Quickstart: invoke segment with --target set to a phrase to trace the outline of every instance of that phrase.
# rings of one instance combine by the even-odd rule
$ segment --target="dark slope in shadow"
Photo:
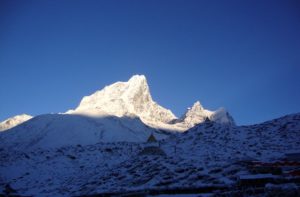
[[[94,144],[100,142],[118,142],[122,141],[135,142],[145,142],[147,138],[151,133],[155,133],[156,137],[159,139],[167,137],[167,133],[150,127],[146,125],[136,116],[132,117],[128,116],[124,117],[109,116],[93,117],[81,115],[69,114],[43,114],[35,117],[15,127],[0,133],[1,142],[0,147],[5,148],[9,147],[12,148],[32,148],[36,147],[47,148],[55,148],[68,145],[75,145],[79,144],[81,145]]]

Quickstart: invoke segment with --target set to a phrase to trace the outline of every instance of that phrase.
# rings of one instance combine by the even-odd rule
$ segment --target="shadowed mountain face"
[[[76,145],[78,144],[83,145],[94,144],[102,141],[109,142],[121,141],[136,142],[144,142],[151,133],[156,133],[159,139],[166,137],[166,135],[146,125],[137,117],[131,116],[133,117],[125,116],[121,117],[111,116],[91,117],[72,114],[48,114],[38,116],[14,128],[1,133],[0,137],[1,141],[1,147],[11,147],[15,149],[47,148],[53,148],[71,145]]]

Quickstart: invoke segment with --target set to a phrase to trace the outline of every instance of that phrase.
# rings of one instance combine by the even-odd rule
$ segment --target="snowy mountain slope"
[[[0,132],[14,127],[32,118],[32,116],[25,114],[20,114],[22,115],[18,115],[7,119],[0,123]]]
[[[207,121],[194,127],[187,132],[174,134],[169,138],[161,140],[160,147],[166,154],[166,156],[150,155],[139,155],[145,144],[129,142],[117,143],[100,143],[84,146],[78,145],[46,150],[37,149],[33,150],[20,150],[9,152],[5,149],[0,149],[0,187],[3,193],[8,183],[15,190],[15,194],[46,196],[69,196],[92,195],[110,192],[123,193],[131,191],[142,191],[178,188],[199,188],[208,186],[212,187],[235,187],[238,175],[248,173],[246,167],[239,165],[238,161],[251,158],[262,161],[275,161],[287,152],[295,151],[300,149],[300,142],[298,137],[300,133],[300,113],[286,116],[259,124],[247,126],[234,126],[221,124],[211,121]]]
[[[0,147],[11,147],[15,149],[52,148],[56,148],[68,145],[75,145],[79,144],[81,145],[94,144],[101,141],[111,142],[114,141],[124,141],[124,140],[133,142],[138,141],[145,141],[152,132],[157,133],[159,138],[166,136],[160,133],[142,123],[138,117],[124,117],[120,118],[115,116],[91,117],[78,115],[62,114],[48,114],[38,116],[16,127],[1,133],[0,137],[1,141]]]

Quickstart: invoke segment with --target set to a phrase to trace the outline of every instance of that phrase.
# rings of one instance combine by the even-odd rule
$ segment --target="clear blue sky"
[[[223,106],[230,112],[238,124],[249,124],[256,123],[291,113],[300,112],[300,0],[252,0],[246,1],[214,0],[180,1],[150,0],[64,1],[53,0],[49,1],[18,1],[0,0],[0,7],[0,120],[22,113],[34,115],[53,112],[63,112],[78,105],[82,97],[116,81],[126,81],[132,74],[143,74],[147,77],[153,97],[159,104],[170,109],[179,116],[198,99],[207,108],[213,110]]]

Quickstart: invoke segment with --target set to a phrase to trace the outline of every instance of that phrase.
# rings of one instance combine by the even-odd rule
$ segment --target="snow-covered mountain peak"
[[[197,102],[195,102],[193,106],[187,110],[185,114],[181,117],[181,121],[189,127],[189,128],[194,126],[197,124],[202,123],[207,119],[211,120],[218,123],[224,124],[235,125],[233,118],[230,115],[225,108],[219,108],[219,109],[215,111],[211,111],[204,108],[198,100]]]
[[[176,118],[174,114],[169,110],[162,107],[152,100],[148,84],[145,75],[134,75],[126,82],[117,82],[111,85],[107,86],[103,89],[89,96],[85,96],[80,103],[80,105],[73,111],[69,111],[68,113],[82,114],[95,116],[104,115],[102,114],[114,115],[120,117],[127,116],[128,114],[135,115],[141,118],[145,122],[149,121],[153,122],[168,122]]]
[[[193,111],[202,111],[204,109],[200,102],[201,101],[196,101],[193,105],[191,109]]]
[[[133,75],[128,81],[128,83],[137,84],[147,83],[146,77],[143,75]]]
[[[186,113],[181,117],[181,121],[183,121],[188,127],[192,127],[197,124],[200,123],[204,122],[206,118],[211,117],[209,116],[213,113],[209,111],[203,108],[203,107],[199,101],[198,101],[194,103],[192,107],[187,109]]]
[[[32,116],[25,114],[20,114],[22,115],[18,115],[7,119],[0,123],[0,131],[3,131],[9,129],[18,125],[32,118]]]

